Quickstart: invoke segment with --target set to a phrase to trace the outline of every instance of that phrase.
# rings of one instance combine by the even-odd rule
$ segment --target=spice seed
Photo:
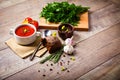
[[[70,62],[71,61],[68,61],[68,66]]]
[[[66,57],[64,54],[63,57]]]
[[[53,64],[50,65],[53,66]]]
[[[47,66],[49,65],[47,64],[46,64]]]
[[[37,71],[40,72],[40,70]]]
[[[67,72],[70,72],[68,69]]]
[[[53,69],[50,69],[51,72]]]
[[[59,74],[59,72],[56,73]]]
[[[47,75],[43,74],[44,77]]]
[[[62,66],[62,62],[60,62],[60,66]]]

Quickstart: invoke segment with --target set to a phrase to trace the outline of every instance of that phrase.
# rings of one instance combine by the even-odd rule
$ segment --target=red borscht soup
[[[35,31],[34,28],[31,27],[27,25],[23,25],[23,26],[18,27],[15,32],[15,34],[19,36],[24,37],[32,35]]]

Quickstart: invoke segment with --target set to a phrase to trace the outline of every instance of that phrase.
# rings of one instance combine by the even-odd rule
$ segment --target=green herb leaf
[[[52,57],[52,54],[51,54],[45,58],[39,62],[42,64],[47,61]]]
[[[53,53],[46,57],[42,60],[39,62],[42,64],[49,60],[55,62],[53,63],[57,63],[59,60],[63,52],[62,53],[63,49],[63,46],[62,48],[58,50],[54,53]]]
[[[58,22],[63,23],[69,23],[75,26],[77,25],[79,20],[80,20],[80,14],[84,13],[84,12],[88,11],[89,7],[83,7],[80,5],[81,6],[77,6],[74,4],[70,4],[67,2],[54,2],[52,3],[48,3],[47,6],[45,6],[40,14],[40,17],[44,17],[47,21],[55,23],[60,23]]]

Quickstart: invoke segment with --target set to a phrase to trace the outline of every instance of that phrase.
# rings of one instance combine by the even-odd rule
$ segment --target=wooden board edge
[[[61,25],[59,24],[50,23],[48,22],[47,24],[43,24],[41,20],[40,19],[41,24],[39,24],[40,29],[44,29],[57,30],[58,28],[59,27],[55,27]],[[82,27],[80,28],[76,28],[79,26],[75,27],[77,26],[74,26],[74,30],[77,31],[88,31],[89,29],[89,12],[85,12],[84,14],[86,14],[86,21],[88,21],[84,23],[88,26],[83,28]],[[45,23],[45,18],[44,21]],[[79,22],[80,24],[80,21]]]

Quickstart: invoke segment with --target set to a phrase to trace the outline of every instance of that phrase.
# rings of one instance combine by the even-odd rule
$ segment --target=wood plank
[[[54,1],[49,0],[43,1],[45,0],[26,1],[28,0],[26,0],[25,2],[9,7],[5,8],[0,10],[1,14],[0,12],[1,18],[0,17],[1,24],[0,22],[1,26],[9,25],[14,24],[16,23],[14,22],[19,22],[19,23],[27,16],[33,17],[34,18],[38,20],[39,20],[39,14],[42,9],[47,3],[55,1],[53,0]],[[78,5],[80,4],[84,6],[90,6],[91,8],[90,7],[90,12],[93,12],[98,10],[109,5],[111,5],[111,2],[108,0],[107,1],[101,0],[103,1],[99,0],[88,1],[90,0],[83,1],[83,0],[82,1],[76,0],[75,1],[69,0],[70,3],[74,3]],[[60,1],[62,0],[57,0]],[[10,13],[12,14],[7,14]],[[15,6],[17,7],[14,7]]]
[[[80,4],[84,6],[89,6],[90,7],[90,12],[92,13],[93,12],[100,9],[110,5],[113,3],[110,1],[109,0],[70,0],[71,3],[74,3],[78,5]],[[69,0],[68,0],[69,1]]]
[[[119,80],[120,78],[119,73],[120,75],[120,54],[116,56],[111,59],[103,64],[92,70],[79,78],[76,80],[109,80],[107,79],[112,80]]]
[[[10,38],[9,34],[8,36],[10,28],[15,27],[23,21],[23,20],[26,16],[30,16],[37,20],[39,20],[39,15],[37,15],[41,12],[38,10],[41,10],[44,5],[48,2],[50,2],[49,0],[46,2],[45,2],[41,0],[39,1],[26,1],[26,2],[15,5],[15,7],[13,6],[3,9],[1,9],[1,14],[0,12],[1,17],[0,19],[1,23],[0,21],[1,28],[0,26],[1,32],[0,30],[0,33],[2,33],[1,35],[4,35],[4,33],[3,32],[7,33],[7,34],[8,35],[4,36],[3,37],[2,41],[4,41]],[[85,4],[89,6],[89,5],[93,5],[89,7],[91,7],[90,11],[96,11],[96,10],[104,7],[111,4],[110,2],[100,1],[98,0],[99,4],[95,1],[97,0],[93,1],[88,1],[90,2],[86,1],[88,2],[80,1],[82,2],[80,3],[84,5]],[[43,3],[42,5],[39,3]],[[34,6],[32,5],[37,4]],[[4,29],[5,27],[7,29]],[[95,2],[96,4],[93,3]],[[12,14],[7,14],[10,13]],[[27,13],[26,11],[27,9]],[[3,29],[1,29],[2,27]],[[102,5],[99,5],[100,4]],[[93,9],[95,10],[92,10]],[[1,31],[4,31],[2,32]]]
[[[101,31],[106,29],[113,25],[114,25],[120,22],[120,17],[118,15],[120,14],[120,10],[119,7],[113,4],[97,11],[90,14],[90,21],[89,19],[90,23],[90,28],[89,32],[75,32],[75,34],[73,35],[77,36],[75,39],[76,41],[83,40],[87,38],[89,35],[89,37],[96,33],[98,33],[98,31]]]
[[[119,33],[120,26],[119,28],[120,23],[104,31],[99,33],[84,41],[80,42],[76,48],[76,53],[75,57],[76,59],[75,61],[71,61],[70,58],[71,56],[62,57],[60,63],[63,59],[63,66],[65,66],[70,72],[60,70],[61,66],[60,64],[55,64],[52,66],[51,67],[51,62],[48,62],[42,65],[38,63],[14,75],[7,78],[6,80],[14,80],[27,79],[31,80],[35,79],[36,80],[43,79],[47,80],[48,79],[55,80],[53,79],[60,80],[72,80],[76,79],[86,73],[90,71],[107,61],[120,53],[120,31]],[[69,65],[67,64],[68,60],[70,61]],[[47,75],[44,78],[43,74]],[[53,69],[53,71],[50,71],[50,69]],[[59,74],[56,73],[59,72]],[[48,63],[48,67],[47,65]],[[33,76],[30,76],[31,75]]]
[[[0,36],[2,36],[2,38],[0,40],[0,65],[0,75],[1,79],[2,79],[22,70],[34,64],[40,60],[37,58],[32,62],[29,61],[29,58],[28,58],[24,60],[20,58],[11,51],[4,43],[7,40],[12,36],[9,35],[9,31],[11,27],[15,27],[16,25],[21,24],[22,20],[26,17],[29,16],[35,19],[39,20],[39,13],[42,8],[46,3],[54,1],[55,0],[45,0],[47,1],[41,0],[37,1],[39,0],[30,1],[26,0],[25,2],[1,9],[0,10],[0,17],[1,15],[0,22]],[[84,40],[85,38],[86,40],[86,35],[88,38],[88,34],[92,35],[94,35],[92,34],[97,32],[93,30],[98,30],[102,31],[103,30],[107,27],[107,28],[115,24],[119,23],[120,17],[118,16],[120,13],[119,9],[108,0],[90,0],[92,1],[86,0],[78,2],[80,0],[75,0],[75,2],[72,0],[68,0],[72,3],[73,2],[77,4],[83,4],[85,6],[89,6],[89,4],[91,8],[90,11],[92,12],[90,18],[91,16],[91,28],[90,32],[86,33],[86,34],[83,32],[75,32],[75,34],[77,37],[76,41],[82,39]],[[95,45],[98,43],[94,44],[94,47],[96,50],[96,46]],[[89,51],[94,49],[90,48]],[[80,37],[82,37],[84,35],[84,39]],[[102,14],[104,13],[102,12],[108,12],[106,13]],[[116,38],[118,33],[116,33]],[[91,47],[90,44],[89,47]],[[104,22],[107,21],[109,22]],[[8,56],[10,57],[5,57]],[[60,1],[62,0],[58,0]],[[107,38],[109,38],[108,36]],[[105,9],[102,9],[103,8]],[[114,13],[111,13],[112,12]],[[111,15],[108,15],[109,14]],[[111,35],[112,37],[112,34]],[[114,37],[114,34],[113,35]],[[99,44],[100,46],[100,43]]]
[[[25,46],[17,44],[14,38],[11,38],[5,42],[6,44],[7,45],[8,45],[11,50],[17,55],[22,58],[25,58],[31,55],[34,51],[40,41],[40,38],[37,38],[35,42],[29,45]],[[36,53],[36,56],[41,57],[39,56],[43,54],[41,53],[43,53],[48,49],[45,48],[40,50]],[[44,45],[40,46],[40,48],[44,47],[42,46]]]
[[[112,0],[110,1],[119,6],[120,4],[120,0]]]
[[[7,76],[9,76],[17,72],[23,70],[21,69],[27,68],[27,67],[32,65],[39,61],[39,58],[35,58],[31,63],[29,58],[23,59],[22,60],[19,56],[15,55],[13,51],[10,51],[12,50],[8,48],[6,49],[5,49],[1,51],[0,52],[0,78],[2,79],[6,77]]]
[[[81,31],[85,31],[89,30],[89,17],[88,16],[89,12],[86,12],[80,16],[80,20],[77,25],[78,26],[73,26],[74,28],[74,30]],[[43,18],[40,18],[40,24],[41,22],[40,27],[42,29],[52,29],[53,31],[53,29],[57,30],[59,25],[61,24],[59,23],[55,23],[47,22],[45,18],[41,17]]]
[[[53,79],[53,76],[54,77],[56,76],[56,78],[54,78],[54,79],[66,80],[73,79],[71,80],[78,78],[76,77],[80,76],[85,73],[89,71],[87,70],[90,70],[104,62],[108,60],[112,57],[120,53],[120,36],[117,37],[119,38],[115,39],[115,38],[111,40],[110,35],[108,38],[109,32],[107,36],[107,33],[103,33],[105,34],[100,34],[102,35],[98,37],[100,38],[94,37],[96,38],[91,37],[93,38],[93,42],[91,41],[92,39],[88,41],[86,39],[85,43],[80,43],[78,49],[77,47],[76,58],[77,56],[76,60],[77,59],[75,64],[70,65],[68,68],[71,72],[71,74],[67,74],[67,72],[61,73],[62,74],[58,76],[55,73],[55,72],[50,75],[47,79]],[[108,30],[111,32],[114,32],[112,31]],[[106,43],[106,44],[104,43],[105,41]],[[74,76],[69,76],[72,75]],[[118,29],[120,29],[119,27]],[[117,33],[119,34],[119,32]],[[98,35],[100,35],[99,33]],[[103,44],[105,45],[102,45]],[[78,53],[80,54],[77,54]]]
[[[16,1],[14,0],[3,0],[5,1],[1,0],[0,1],[0,5],[1,3],[0,8],[1,9],[15,5],[25,1],[25,0]]]
[[[97,12],[93,13],[93,15],[90,15],[90,26],[92,26],[93,27],[94,26],[94,28],[92,28],[92,29],[100,29],[101,27],[104,27],[104,26],[110,26],[113,25],[114,22],[115,24],[119,22],[120,19],[119,18],[118,15],[120,14],[119,12],[119,9],[116,6],[112,5],[110,7],[108,7],[108,9],[106,10],[105,8],[104,11],[105,12],[105,10],[107,11],[107,14],[105,14],[104,16],[101,17],[98,17],[99,15],[103,14],[103,11],[97,11]],[[9,36],[9,31],[11,27],[14,27],[22,22],[23,18],[21,18],[21,16],[19,16],[19,15],[21,15],[21,13],[18,15],[17,14],[13,14],[13,15],[17,15],[17,17],[14,16],[8,17],[8,19],[2,19],[0,18],[1,19],[1,23],[0,24],[1,24],[1,27],[0,28],[1,30],[0,32],[2,37],[3,36],[3,38],[2,41],[8,40],[7,39],[9,39],[12,36]],[[36,10],[36,8],[31,10],[31,11],[28,9],[28,12],[30,12],[32,15],[36,15],[36,11],[32,11],[32,10]],[[7,16],[6,17],[4,16],[6,14],[7,15],[8,12],[5,13],[3,13],[4,15],[1,16],[4,16],[4,18],[7,18]],[[22,14],[24,14],[24,16],[27,16],[28,14],[27,14],[23,12],[24,10],[22,12]],[[111,14],[111,16],[108,15],[110,12],[114,12],[114,14]],[[109,23],[107,22],[107,23],[105,23],[105,20],[107,21],[107,20],[112,20],[112,21],[109,21]],[[10,19],[9,21],[4,23],[4,20],[7,20]],[[4,31],[6,33],[7,33],[5,37],[4,34],[2,31]],[[12,19],[12,21],[11,21],[11,17],[13,17],[13,18],[17,18],[17,20],[16,19]],[[10,7],[10,10],[12,10],[13,8]],[[102,19],[102,20],[100,20],[99,21],[97,19]],[[16,22],[11,22],[15,20]],[[16,7],[16,9],[20,7]],[[115,8],[115,9],[111,9],[111,8]],[[93,31],[90,32],[94,33]],[[105,20],[103,19],[105,17]],[[2,21],[3,21],[3,24],[2,24]],[[90,35],[91,33],[87,35]],[[34,14],[32,14],[34,12]],[[37,12],[38,14],[39,12]],[[2,26],[4,26],[3,28]],[[18,20],[20,20],[18,21]],[[36,2],[37,3],[37,2]],[[21,5],[21,4],[20,5]],[[32,5],[32,4],[31,4]],[[38,9],[38,8],[37,8]],[[6,10],[7,11],[7,10]],[[38,10],[37,10],[38,11]],[[118,12],[117,12],[118,11]],[[19,16],[19,17],[18,17]],[[106,16],[106,17],[105,16]],[[17,17],[18,17],[18,18]],[[98,25],[97,25],[98,24]],[[6,28],[6,29],[5,29]],[[90,29],[91,30],[91,29]],[[83,33],[84,34],[84,33]],[[1,41],[1,40],[0,41]]]

